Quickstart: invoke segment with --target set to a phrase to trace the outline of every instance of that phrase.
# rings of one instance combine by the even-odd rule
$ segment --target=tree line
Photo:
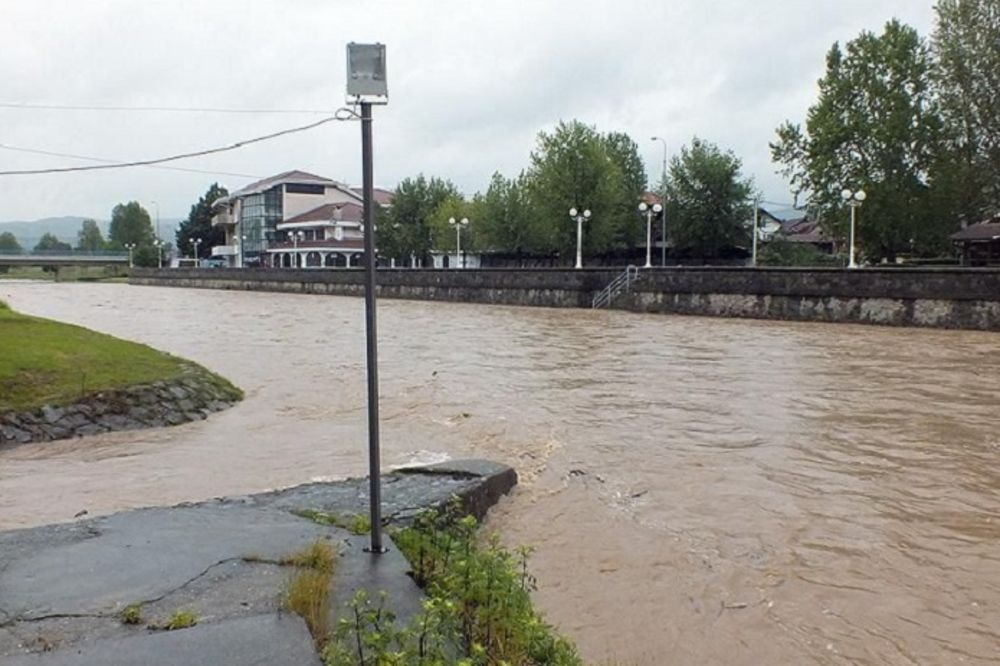
[[[635,141],[624,132],[603,133],[579,120],[560,122],[551,132],[539,132],[527,168],[511,179],[495,172],[485,191],[466,198],[450,180],[420,175],[404,179],[396,189],[392,207],[379,212],[378,227],[380,253],[405,262],[411,256],[424,260],[431,251],[455,252],[458,240],[449,219],[470,219],[470,226],[462,232],[462,247],[469,251],[488,251],[523,260],[548,256],[566,264],[575,256],[576,228],[569,209],[589,210],[592,216],[584,223],[583,254],[629,256],[645,244],[647,219],[636,209],[648,187],[648,178]],[[715,257],[734,244],[750,242],[747,221],[752,214],[753,184],[741,174],[741,161],[733,154],[707,142],[696,139],[672,159],[665,181],[657,189],[666,192],[670,242],[676,253]]]
[[[826,55],[826,72],[819,82],[819,97],[807,111],[805,125],[785,121],[777,130],[777,140],[771,144],[772,157],[792,183],[797,195],[806,199],[830,233],[845,238],[849,216],[840,192],[863,189],[867,193],[858,227],[858,245],[869,261],[892,260],[902,254],[930,257],[952,252],[947,236],[963,226],[988,220],[1000,213],[1000,38],[1000,4],[993,0],[940,0],[936,6],[936,27],[929,39],[897,20],[888,21],[880,35],[866,31],[842,47],[836,42]]]

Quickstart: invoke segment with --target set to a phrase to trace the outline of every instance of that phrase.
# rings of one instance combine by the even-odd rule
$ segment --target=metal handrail
[[[618,276],[605,288],[593,297],[592,302],[592,308],[598,308],[610,305],[616,297],[623,292],[629,293],[632,285],[639,280],[639,268],[634,265],[629,265],[623,273]]]

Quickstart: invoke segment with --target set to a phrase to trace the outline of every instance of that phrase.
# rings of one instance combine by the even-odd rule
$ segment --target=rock
[[[60,408],[49,405],[46,405],[41,408],[42,415],[46,422],[53,424],[62,419],[65,413],[65,410]]]
[[[188,391],[184,388],[180,386],[175,385],[168,388],[167,390],[169,394],[178,400],[184,399],[188,397]]]

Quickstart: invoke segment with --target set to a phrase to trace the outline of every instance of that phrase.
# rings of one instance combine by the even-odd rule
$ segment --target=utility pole
[[[362,135],[363,199],[365,270],[366,351],[369,453],[370,519],[371,527],[369,553],[381,554],[387,551],[382,545],[380,463],[378,370],[376,303],[376,231],[374,223],[372,122],[372,103],[387,104],[386,53],[383,44],[358,44],[351,42],[347,47],[347,97],[359,104]]]
[[[755,197],[754,204],[753,229],[752,234],[752,266],[756,268],[757,264],[758,238],[760,199]]]

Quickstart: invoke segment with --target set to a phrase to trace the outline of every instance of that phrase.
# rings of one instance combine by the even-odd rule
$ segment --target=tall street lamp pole
[[[582,269],[582,224],[584,220],[589,220],[591,216],[591,210],[586,209],[580,214],[577,208],[574,207],[569,210],[569,216],[577,222],[577,243],[576,260],[575,269]]]
[[[451,216],[448,223],[456,229],[456,268],[458,268],[461,262],[461,268],[465,269],[465,262],[462,256],[460,240],[461,234],[461,229],[468,226],[469,220],[463,217],[460,221]]]
[[[155,216],[156,224],[155,231],[157,240],[161,240],[160,231],[160,209],[159,205],[157,201],[150,201],[156,208],[156,218]]]
[[[194,251],[194,255],[195,267],[198,267],[200,265],[199,258],[199,247],[203,240],[199,237],[197,238],[192,238],[191,241],[193,245]]]
[[[639,204],[639,210],[640,214],[645,214],[647,223],[646,246],[646,259],[645,268],[652,268],[651,257],[651,248],[652,244],[651,237],[651,227],[653,215],[662,213],[663,208],[661,204],[655,204],[650,207],[644,202]]]
[[[133,251],[136,246],[134,243],[126,243],[124,247],[128,250],[129,262],[129,268],[134,268],[133,255]]]
[[[347,98],[360,105],[361,115],[363,182],[362,186],[364,229],[366,340],[370,505],[370,545],[367,550],[376,555],[387,551],[382,545],[381,506],[378,372],[376,301],[376,245],[374,217],[372,124],[372,103],[387,104],[386,50],[383,44],[362,44],[350,43],[347,47]]]
[[[757,267],[758,240],[759,228],[759,212],[761,202],[759,198],[755,198],[754,205],[752,239],[752,266]]]
[[[660,137],[653,136],[651,140],[662,142],[663,146],[662,175],[661,188],[662,186],[661,203],[664,208],[661,220],[661,266],[665,266],[666,262],[666,249],[667,245],[666,228],[666,218],[665,207],[667,198],[666,185],[667,160],[668,148],[666,140]]]
[[[849,259],[848,268],[852,269],[857,268],[855,256],[856,220],[857,209],[860,207],[867,197],[866,193],[862,190],[852,191],[849,189],[844,189],[841,194],[843,199],[851,209],[849,248]]]

